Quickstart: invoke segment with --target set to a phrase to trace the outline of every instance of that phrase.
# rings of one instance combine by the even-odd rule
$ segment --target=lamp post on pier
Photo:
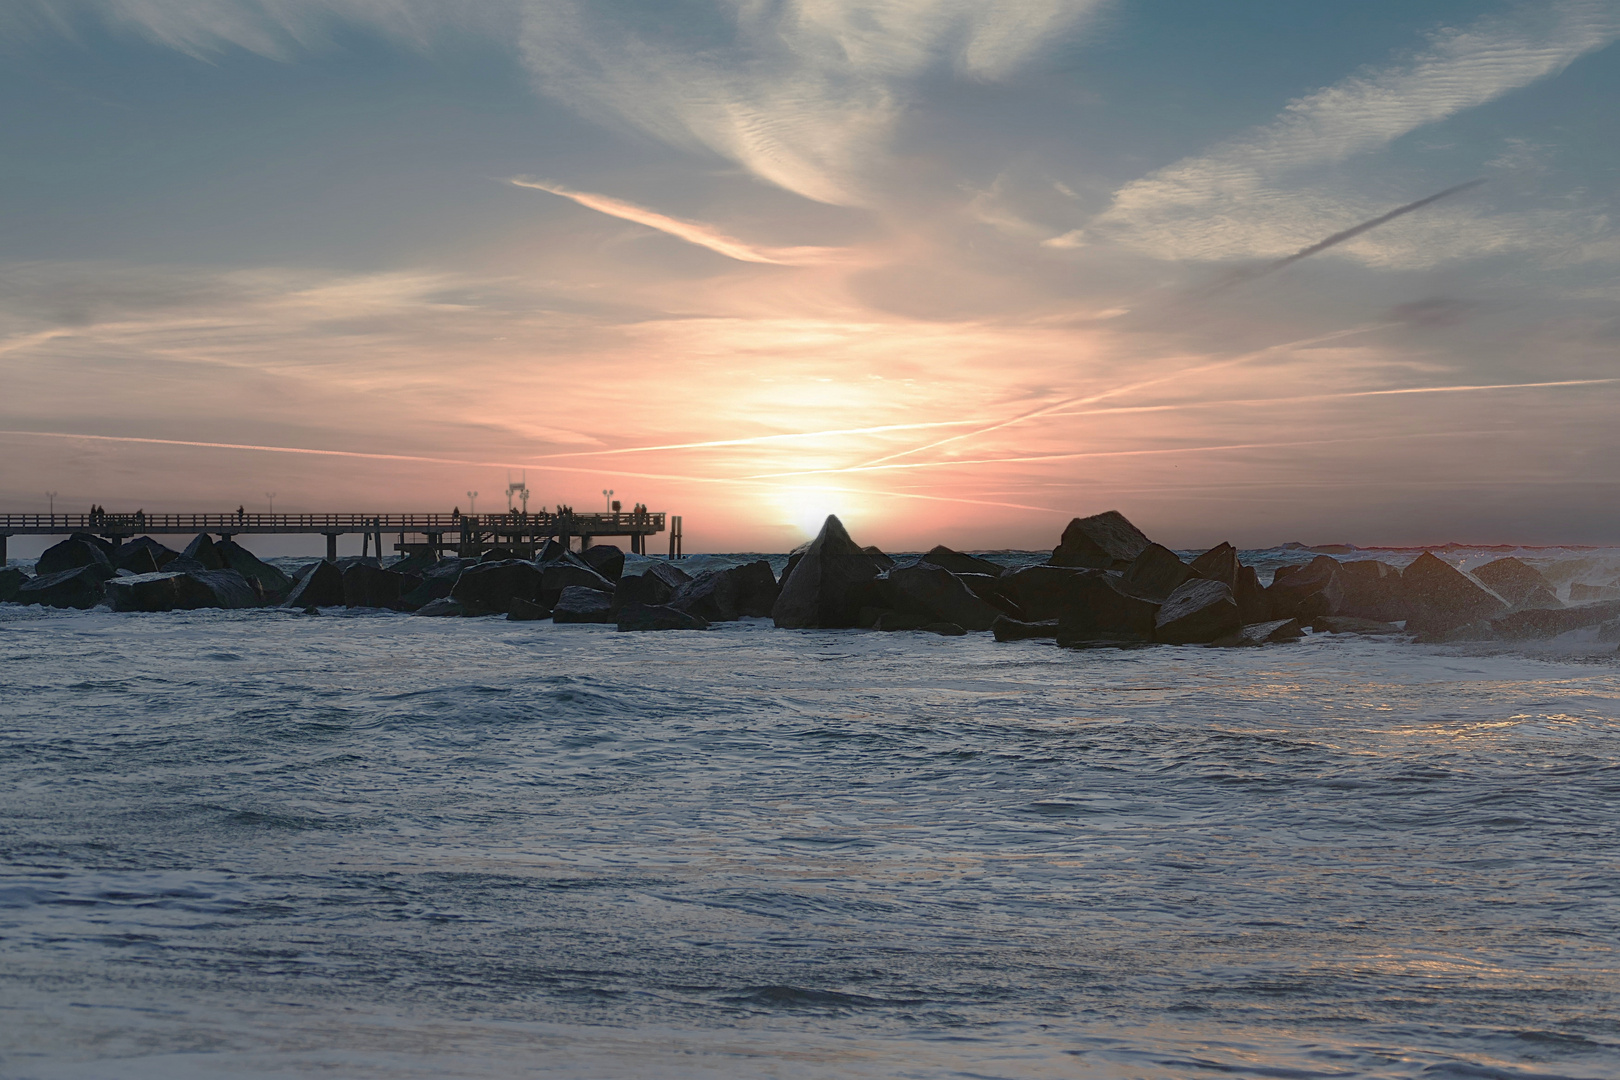
[[[269,504],[269,508],[268,513],[273,516],[274,512],[273,500],[276,494],[275,492],[266,492],[265,494]]]
[[[50,491],[45,494],[47,494],[50,515],[54,518],[54,499],[58,493],[54,491]]]
[[[615,490],[609,489],[603,489],[602,493],[606,501],[606,512],[612,512],[611,500]]]
[[[479,493],[476,491],[467,491],[467,495],[470,501],[469,506],[469,514],[476,517],[476,499]]]

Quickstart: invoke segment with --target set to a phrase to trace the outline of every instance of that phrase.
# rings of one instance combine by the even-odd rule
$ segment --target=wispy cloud
[[[565,198],[594,211],[651,228],[732,259],[753,263],[784,265],[805,265],[841,261],[842,249],[810,246],[790,247],[770,247],[750,244],[727,235],[712,225],[678,218],[610,196],[572,190],[557,184],[522,178],[513,178],[509,182],[516,186],[544,191]]]

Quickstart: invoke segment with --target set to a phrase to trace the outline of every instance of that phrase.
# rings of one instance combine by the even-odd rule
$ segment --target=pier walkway
[[[445,514],[435,513],[364,514],[140,513],[57,514],[0,514],[0,565],[4,565],[6,538],[15,535],[67,535],[83,532],[119,542],[138,535],[210,533],[224,538],[245,535],[321,534],[327,538],[327,558],[335,560],[338,536],[360,533],[364,549],[381,555],[384,535],[398,535],[394,550],[407,554],[427,551],[475,557],[493,548],[506,548],[521,556],[529,556],[549,539],[571,546],[576,537],[581,549],[602,538],[627,538],[631,552],[647,555],[647,538],[666,530],[665,512],[550,513]],[[682,517],[668,517],[669,558],[682,558]]]

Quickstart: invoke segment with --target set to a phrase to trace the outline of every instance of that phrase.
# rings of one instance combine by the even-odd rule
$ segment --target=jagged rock
[[[414,579],[385,569],[358,564],[342,572],[343,604],[348,607],[404,610],[403,596],[413,588],[421,584],[421,579]]]
[[[139,576],[158,573],[160,568],[152,551],[144,547],[137,547],[130,551],[120,553],[116,566],[117,571],[124,572]]]
[[[1340,565],[1336,560],[1324,555],[1301,567],[1279,569],[1271,587],[1265,593],[1272,618],[1296,618],[1307,620],[1319,615],[1339,613],[1344,596]]]
[[[109,579],[106,589],[106,598],[114,612],[168,612],[180,607],[179,584],[187,577],[182,573],[152,572],[145,574]]]
[[[107,577],[111,577],[115,568],[98,538],[80,533],[46,549],[37,560],[35,568],[37,575],[45,576],[68,570],[89,566],[104,568]]]
[[[540,564],[553,561],[569,553],[567,545],[554,538],[548,538],[535,558],[535,563]]]
[[[401,604],[404,610],[413,612],[436,600],[449,597],[456,581],[467,564],[463,560],[453,557],[448,557],[419,568],[420,577],[417,583],[408,588],[401,597]]]
[[[777,583],[767,560],[758,560],[751,563],[701,575],[681,588],[674,598],[667,601],[669,606],[698,615],[709,622],[732,621],[742,617],[765,617],[769,615],[779,593]]]
[[[1236,593],[1239,565],[1236,549],[1228,542],[1223,542],[1195,558],[1191,564],[1191,570],[1199,577],[1224,583]]]
[[[878,590],[887,607],[927,617],[927,621],[953,623],[969,630],[987,631],[1002,613],[976,596],[955,576],[943,568],[924,561],[894,567],[878,585]]]
[[[1270,620],[1243,625],[1238,632],[1218,638],[1210,644],[1214,647],[1256,647],[1272,643],[1286,643],[1296,641],[1305,635],[1298,619]]]
[[[30,580],[30,575],[18,567],[0,568],[0,602],[14,602],[23,584]]]
[[[208,568],[196,559],[183,555],[178,555],[160,567],[164,572],[179,573],[196,573],[207,572]]]
[[[1024,616],[1024,621],[1043,621],[1060,617],[1062,612],[1073,605],[1082,579],[1097,571],[1041,564],[1022,568],[1003,576],[1000,580],[1000,592],[1012,602]]]
[[[1125,592],[1117,574],[1093,570],[1076,574],[1065,606],[1059,610],[1058,644],[1067,645],[1090,641],[1113,643],[1151,641],[1160,605]]]
[[[1313,618],[1308,625],[1313,632],[1336,634],[1393,635],[1403,634],[1403,629],[1392,622],[1344,615],[1324,615]]]
[[[521,557],[511,549],[497,546],[486,550],[478,559],[478,563],[489,563],[516,560]]]
[[[580,553],[581,560],[610,582],[617,582],[622,575],[625,559],[625,553],[615,545],[599,544],[590,547]]]
[[[987,560],[956,551],[941,545],[933,548],[923,556],[923,561],[939,566],[959,576],[971,574],[978,575],[987,575],[993,578],[999,578],[1006,570],[1001,565]]]
[[[343,574],[334,563],[319,561],[299,570],[302,577],[298,578],[281,606],[292,608],[300,608],[343,605],[345,601]]]
[[[259,559],[252,553],[232,540],[223,540],[215,545],[215,550],[223,560],[226,568],[234,570],[250,581],[256,581],[266,596],[278,599],[291,591],[293,580],[278,568]]]
[[[1241,631],[1243,626],[1238,606],[1231,589],[1221,582],[1195,578],[1185,582],[1170,595],[1159,609],[1155,620],[1154,640],[1168,644],[1208,643]]]
[[[1239,564],[1235,573],[1234,595],[1245,625],[1271,621],[1271,612],[1270,603],[1264,587],[1260,584],[1256,570],[1250,566]]]
[[[393,572],[421,577],[426,577],[428,571],[442,561],[430,551],[418,551],[402,558],[384,568]]]
[[[1620,599],[1620,587],[1613,585],[1591,585],[1579,582],[1570,584],[1569,591],[1569,598],[1571,603],[1583,603],[1595,601]]]
[[[583,586],[567,586],[561,590],[558,600],[552,611],[552,618],[555,623],[609,623],[617,621],[612,606],[612,593]]]
[[[90,609],[103,601],[105,593],[105,582],[114,575],[103,563],[80,566],[37,576],[20,585],[14,601],[21,604],[36,604],[60,608]]]
[[[537,600],[544,605],[555,607],[558,599],[565,588],[576,586],[600,591],[610,595],[615,591],[613,583],[571,554],[540,566],[541,582]]]
[[[621,577],[614,591],[615,609],[634,604],[646,606],[663,606],[673,599],[678,590],[655,574],[648,573]]]
[[[207,533],[201,533],[181,552],[185,556],[193,559],[209,571],[223,570],[227,567],[223,556],[217,551],[215,543]]]
[[[548,606],[541,595],[542,569],[524,560],[507,560],[501,562],[476,564],[463,569],[451,591],[450,597],[460,602],[470,615],[504,614],[509,611],[514,597]],[[559,584],[556,591],[560,594],[563,585]]]
[[[866,546],[860,550],[869,557],[874,565],[880,573],[885,571],[896,565],[896,560],[891,557],[875,546]]]
[[[1338,613],[1351,617],[1386,622],[1403,620],[1409,615],[1409,607],[1398,568],[1377,560],[1359,560],[1340,564],[1340,583],[1342,595]]]
[[[1118,511],[1108,511],[1091,517],[1073,519],[1064,532],[1049,561],[1052,565],[1115,569],[1122,569],[1138,556],[1152,542]]]
[[[261,597],[248,580],[235,570],[225,569],[181,574],[182,580],[176,582],[181,607],[189,610],[198,607],[215,607],[225,609],[240,609],[260,606]]]
[[[1173,552],[1155,543],[1149,543],[1122,573],[1121,585],[1129,594],[1161,604],[1184,582],[1195,576],[1192,568],[1188,566]]]
[[[662,581],[676,591],[686,584],[693,580],[692,576],[673,563],[665,560],[655,560],[648,565],[643,573],[657,578]]]
[[[338,559],[335,564],[342,573],[355,566],[367,566],[378,569],[382,569],[382,560],[376,556],[349,556]]]
[[[1557,608],[1562,606],[1556,595],[1556,587],[1539,572],[1516,558],[1508,557],[1493,561],[1472,571],[1472,576],[1516,608]]]
[[[782,573],[778,580],[784,583],[788,580],[799,561],[802,559],[805,549],[801,548],[790,553],[788,557]]]
[[[872,593],[872,581],[879,574],[872,557],[855,544],[837,517],[830,515],[815,540],[808,546],[788,577],[783,582],[771,614],[777,626],[789,628],[825,628],[853,626]]]
[[[466,608],[458,601],[449,597],[442,597],[428,602],[412,613],[416,616],[431,617],[460,617],[468,614]]]
[[[1005,616],[1000,616],[991,627],[997,642],[1042,639],[1056,639],[1059,623],[1056,618],[1037,622],[1022,621]]]
[[[125,562],[144,550],[158,569],[164,569],[167,563],[181,554],[148,536],[142,536],[122,543],[114,554],[113,561],[116,568],[133,570],[138,573],[143,572],[137,566],[144,566],[146,562]]]
[[[1523,609],[1496,618],[1492,624],[1497,636],[1508,639],[1520,639],[1554,637],[1567,632],[1607,622],[1620,616],[1620,600],[1607,600],[1556,609]]]
[[[542,605],[518,598],[514,598],[506,617],[508,621],[540,621],[551,617],[553,613]]]
[[[956,574],[955,576],[977,597],[1003,614],[1015,619],[1024,619],[1025,613],[1021,607],[1003,592],[1002,579],[987,574]]]
[[[617,630],[623,632],[677,630],[708,630],[708,623],[697,616],[665,606],[633,603],[625,606],[617,614]]]
[[[1508,603],[1476,579],[1426,551],[1402,571],[1402,584],[1409,606],[1407,631],[1430,637],[1470,623],[1498,618],[1508,610]]]

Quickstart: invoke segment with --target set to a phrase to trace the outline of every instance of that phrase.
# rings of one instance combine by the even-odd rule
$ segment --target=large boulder
[[[952,623],[972,631],[987,631],[1003,613],[974,594],[950,571],[926,561],[918,561],[891,569],[879,584],[880,602],[887,608],[929,617],[928,622]]]
[[[120,552],[115,566],[118,571],[138,575],[158,573],[160,569],[153,552],[149,548],[137,547],[127,552]]]
[[[226,563],[222,554],[217,550],[217,546],[208,533],[199,533],[187,546],[181,554],[194,560],[206,570],[222,570],[226,568]]]
[[[991,628],[996,641],[1001,642],[1042,639],[1056,639],[1060,621],[1054,619],[1032,622],[1014,619],[1004,615],[996,619]]]
[[[923,556],[923,561],[939,566],[957,575],[978,574],[999,578],[1006,570],[1001,565],[987,560],[956,551],[941,545],[933,548]]]
[[[278,600],[289,592],[293,585],[292,579],[280,569],[261,560],[252,553],[233,540],[223,540],[215,545],[215,550],[223,560],[226,568],[234,570],[246,578],[257,583],[264,594],[273,600]]]
[[[542,570],[533,563],[516,559],[490,563],[478,563],[467,567],[459,575],[449,595],[460,603],[468,615],[505,615],[510,609],[512,599],[517,598],[551,607],[541,597]],[[556,593],[562,592],[559,584]]]
[[[0,568],[0,603],[14,602],[23,584],[30,580],[30,575],[18,567]]]
[[[569,586],[562,589],[556,604],[551,612],[554,623],[609,623],[617,621],[613,610],[611,593],[582,586]]]
[[[1078,574],[1071,584],[1066,604],[1059,610],[1059,645],[1085,642],[1147,642],[1152,640],[1157,615],[1160,605],[1130,594],[1122,587],[1119,574],[1090,570]]]
[[[1380,560],[1358,560],[1340,564],[1340,583],[1342,591],[1339,614],[1356,618],[1386,622],[1404,620],[1409,613],[1407,600],[1399,569]]]
[[[1309,625],[1311,630],[1318,633],[1384,636],[1403,634],[1402,628],[1393,622],[1345,615],[1323,615],[1313,618]]]
[[[541,579],[538,599],[543,605],[555,607],[557,601],[564,589],[570,587],[582,587],[603,592],[611,595],[614,591],[614,584],[574,555],[570,554],[545,564],[539,568]]]
[[[239,609],[255,607],[261,603],[260,594],[244,576],[233,570],[192,572],[181,576],[187,580],[176,583],[181,596],[181,606],[186,608],[211,607],[226,609]]]
[[[1053,565],[1114,569],[1123,569],[1152,542],[1118,511],[1108,511],[1091,517],[1073,519],[1062,535],[1060,543],[1049,560]]]
[[[301,569],[295,584],[284,600],[283,606],[302,608],[344,605],[345,599],[342,573],[334,563],[320,561]]]
[[[666,606],[632,603],[620,609],[617,615],[617,630],[623,632],[677,630],[701,630],[708,629],[709,624],[699,616]]]
[[[880,573],[884,572],[896,565],[896,560],[874,545],[867,545],[860,550],[869,558]]]
[[[1322,555],[1302,567],[1280,568],[1266,595],[1272,618],[1298,618],[1304,621],[1319,615],[1339,613],[1344,595],[1340,564],[1329,556]]]
[[[508,621],[541,621],[552,617],[552,611],[539,604],[524,600],[520,598],[514,598],[512,602],[506,617]]]
[[[1216,647],[1255,647],[1267,644],[1292,642],[1304,637],[1304,631],[1297,619],[1283,619],[1244,624],[1238,632],[1224,636],[1210,643]]]
[[[421,580],[380,568],[364,565],[352,566],[342,573],[343,601],[345,606],[353,608],[376,608],[404,610],[403,597],[415,587],[421,584]]]
[[[448,598],[459,575],[468,563],[454,557],[447,557],[424,565],[416,564],[417,568],[411,572],[419,577],[419,582],[408,589],[401,597],[401,603],[404,610],[413,612],[436,600]]]
[[[22,604],[36,604],[60,608],[90,609],[103,601],[105,594],[105,582],[114,575],[101,565],[86,565],[37,576],[23,583],[17,590],[15,602]]]
[[[1497,618],[1508,611],[1510,604],[1475,578],[1426,551],[1402,571],[1402,585],[1408,604],[1407,630],[1415,634],[1430,636],[1444,633],[1465,625]]]
[[[469,614],[460,602],[448,597],[443,597],[430,601],[414,611],[412,615],[428,617],[460,617]],[[528,602],[519,600],[513,600],[514,607]],[[508,618],[512,616],[509,611]]]
[[[779,592],[775,578],[767,561],[759,560],[752,563],[704,574],[688,583],[668,602],[669,606],[698,615],[709,622],[733,621],[742,617],[764,617],[769,615]]]
[[[580,553],[580,559],[610,582],[617,582],[622,575],[625,559],[625,553],[615,545],[599,544],[589,547]]]
[[[1607,622],[1620,616],[1620,600],[1607,600],[1552,609],[1521,609],[1496,619],[1492,625],[1498,637],[1512,639],[1545,638]]]
[[[103,569],[106,577],[112,577],[115,567],[98,538],[85,534],[74,534],[67,539],[45,550],[37,560],[35,568],[37,574],[43,576],[83,567],[93,566]]]
[[[1185,564],[1175,553],[1153,542],[1144,548],[1122,573],[1121,586],[1130,594],[1161,604],[1184,582],[1195,575],[1193,569]]]
[[[953,575],[979,599],[996,608],[999,612],[1016,619],[1021,619],[1025,614],[1022,609],[1002,591],[1002,581],[1000,577],[993,577],[987,574],[966,573]]]
[[[1195,578],[1187,581],[1172,592],[1157,612],[1153,639],[1166,644],[1209,643],[1242,631],[1243,625],[1238,605],[1231,589],[1222,582]]]
[[[668,604],[679,591],[678,587],[673,587],[661,577],[652,573],[622,576],[617,583],[614,592],[615,607],[620,608],[633,604],[648,606],[660,606]]]
[[[105,596],[114,612],[169,612],[181,606],[179,585],[188,576],[180,573],[153,572],[145,574],[119,577],[108,580]]]
[[[163,569],[168,562],[180,554],[148,536],[141,536],[125,542],[119,546],[113,558],[116,569],[127,569],[140,574],[149,561],[158,569]]]
[[[999,579],[999,590],[1017,610],[1009,613],[1017,615],[1024,621],[1042,621],[1059,618],[1063,611],[1073,605],[1081,581],[1097,571],[1041,564],[1025,567],[1005,575]]]
[[[1577,582],[1569,584],[1569,599],[1571,603],[1583,603],[1598,600],[1607,600],[1620,599],[1620,586],[1612,585],[1596,585]]]
[[[856,625],[862,607],[867,606],[878,570],[871,556],[852,540],[837,517],[829,515],[820,532],[784,580],[771,613],[777,626],[788,628],[817,628],[850,627]]]
[[[1472,571],[1472,576],[1516,608],[1557,608],[1563,606],[1556,596],[1556,587],[1538,571],[1515,558],[1506,557],[1481,566]]]
[[[1236,593],[1239,565],[1236,548],[1228,542],[1222,543],[1198,556],[1191,563],[1191,571],[1199,577],[1224,583]]]
[[[1245,625],[1271,621],[1271,613],[1270,602],[1265,589],[1260,583],[1257,572],[1253,567],[1239,564],[1236,571],[1233,589]]]

